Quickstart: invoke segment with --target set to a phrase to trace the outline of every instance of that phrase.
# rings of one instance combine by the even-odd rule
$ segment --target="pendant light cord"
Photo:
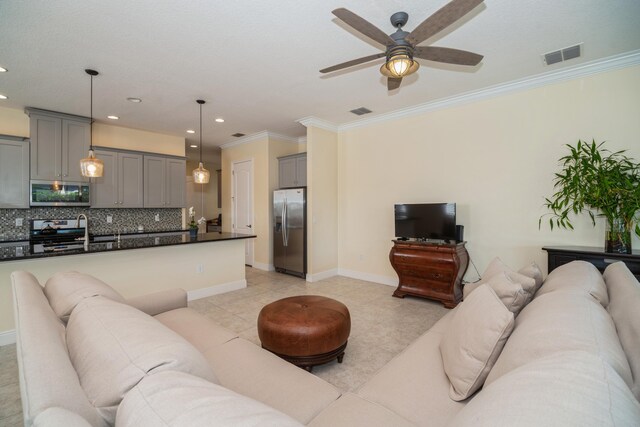
[[[199,104],[200,108],[200,142],[199,146],[200,150],[200,158],[199,163],[202,163],[202,103]]]
[[[93,123],[93,75],[90,75],[90,150],[93,150],[92,141],[92,137],[93,131],[92,133]]]

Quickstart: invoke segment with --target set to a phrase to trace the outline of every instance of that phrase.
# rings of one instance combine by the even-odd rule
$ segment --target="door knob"
[[[245,227],[249,228],[252,228],[252,225],[248,225]]]

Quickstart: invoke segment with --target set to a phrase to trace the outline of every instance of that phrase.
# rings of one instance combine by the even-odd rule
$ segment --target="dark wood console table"
[[[392,265],[399,277],[399,284],[392,296],[402,298],[407,295],[429,298],[442,302],[446,308],[454,308],[462,298],[461,282],[469,263],[469,258],[464,242],[456,244],[439,244],[415,241],[406,241],[394,240],[394,245],[390,252],[389,257]]]
[[[582,260],[594,264],[602,273],[609,264],[620,261],[624,262],[632,273],[640,280],[640,250],[633,250],[631,254],[606,253],[603,248],[575,246],[563,246],[561,247],[543,247],[542,249],[548,252],[548,272],[552,271],[557,267],[575,260]]]

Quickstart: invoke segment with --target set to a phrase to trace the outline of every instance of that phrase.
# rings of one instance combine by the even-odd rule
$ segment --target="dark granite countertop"
[[[106,252],[166,246],[203,243],[221,241],[255,238],[257,236],[235,233],[215,232],[198,234],[196,238],[190,238],[188,232],[179,231],[171,232],[156,232],[128,234],[122,234],[119,243],[114,235],[94,236],[99,239],[106,239],[99,241],[91,241],[87,250],[83,248],[37,253],[33,253],[33,248],[28,241],[0,242],[0,262],[61,256]]]

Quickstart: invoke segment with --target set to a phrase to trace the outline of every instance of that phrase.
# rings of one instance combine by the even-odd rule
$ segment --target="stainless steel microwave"
[[[32,180],[30,183],[30,206],[90,206],[90,184],[79,182],[47,181],[42,181]]]

